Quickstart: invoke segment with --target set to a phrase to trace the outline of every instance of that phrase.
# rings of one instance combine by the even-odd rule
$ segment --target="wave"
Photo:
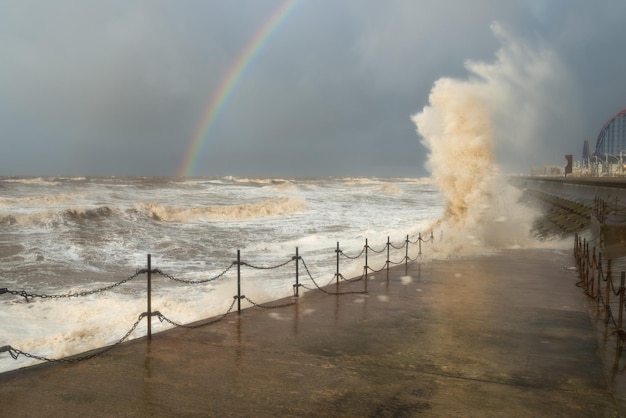
[[[71,208],[63,210],[63,215],[66,219],[79,220],[95,220],[103,218],[107,218],[116,214],[120,212],[118,209],[107,206],[102,206],[95,208]]]
[[[376,184],[380,182],[380,180],[376,178],[356,177],[343,177],[345,178],[340,178],[341,183],[348,185],[369,185]]]
[[[263,217],[280,216],[300,212],[304,210],[306,205],[301,199],[286,197],[274,198],[255,203],[238,205],[215,206],[201,207],[171,207],[150,203],[141,203],[136,206],[141,210],[148,211],[153,219],[168,222],[181,222],[207,220],[246,220]]]
[[[296,191],[299,189],[298,188],[294,183],[287,181],[285,182],[277,182],[267,186],[263,186],[265,187],[272,190],[285,191]]]
[[[61,183],[55,180],[51,180],[47,178],[38,177],[34,178],[6,178],[2,179],[3,182],[8,183],[30,184],[39,185],[57,185]]]
[[[75,200],[76,194],[57,194],[55,195],[50,195],[34,196],[14,198],[0,198],[0,207],[4,207],[17,206],[21,207],[26,206],[53,206]]]
[[[102,207],[90,208],[77,207],[58,210],[49,210],[27,213],[16,213],[0,215],[0,225],[43,225],[64,223],[68,221],[84,221],[86,220],[95,221],[113,216],[121,212],[119,209],[106,206],[100,206]]]
[[[380,186],[380,191],[386,195],[391,196],[398,196],[402,194],[402,190],[398,185],[394,184],[387,184]]]

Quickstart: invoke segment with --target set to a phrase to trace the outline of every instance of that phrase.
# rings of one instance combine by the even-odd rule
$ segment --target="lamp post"
[[[618,156],[610,154],[606,154],[607,168],[608,174],[614,176],[617,174],[617,170],[613,170],[613,173],[611,173],[611,165],[609,161],[609,157],[613,158],[615,160],[615,164],[619,164],[621,157],[621,155],[620,155],[619,159]],[[621,154],[621,150],[620,153]]]

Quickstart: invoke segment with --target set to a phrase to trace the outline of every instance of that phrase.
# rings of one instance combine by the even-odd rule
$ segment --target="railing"
[[[612,262],[609,258],[606,262],[606,271],[603,263],[601,251],[596,254],[596,246],[591,249],[587,240],[575,235],[574,253],[579,280],[576,285],[583,289],[586,295],[593,299],[604,312],[604,322],[607,324],[611,323],[615,329],[613,333],[617,336],[617,349],[621,352],[626,338],[626,333],[623,328],[623,320],[625,293],[626,272],[622,270],[618,288],[613,280]]]
[[[593,213],[594,215],[600,223],[604,223],[607,221],[607,217],[612,216],[616,216],[620,218],[626,218],[626,206],[624,201],[619,199],[616,195],[615,197],[604,199],[596,197],[594,201],[594,209]]]
[[[243,299],[253,306],[266,309],[275,309],[296,304],[299,296],[301,287],[310,291],[317,290],[328,295],[365,294],[367,290],[369,273],[378,273],[386,270],[387,281],[389,278],[390,265],[400,265],[404,263],[406,273],[409,261],[416,261],[422,254],[422,244],[435,242],[432,231],[429,238],[424,239],[420,232],[414,241],[409,240],[409,234],[401,244],[392,244],[388,236],[386,243],[378,250],[370,246],[366,238],[364,248],[354,257],[343,252],[338,241],[335,251],[336,255],[336,271],[331,281],[325,286],[319,285],[319,279],[315,279],[308,266],[296,247],[294,256],[283,262],[270,266],[261,266],[242,261],[240,250],[237,250],[237,258],[220,273],[212,277],[200,280],[186,280],[178,278],[153,267],[151,255],[147,255],[147,268],[137,270],[134,274],[118,282],[102,288],[63,294],[46,294],[29,292],[25,290],[11,290],[7,288],[0,288],[0,294],[19,296],[23,297],[26,303],[35,298],[48,299],[57,299],[83,297],[97,294],[108,291],[125,284],[145,274],[147,287],[146,296],[147,310],[139,315],[126,334],[110,346],[86,354],[57,359],[26,352],[8,345],[0,346],[0,353],[8,352],[15,361],[20,356],[47,362],[56,362],[71,363],[89,359],[108,352],[127,340],[143,319],[147,317],[147,338],[152,339],[152,317],[156,317],[161,321],[176,327],[193,329],[208,326],[223,319],[237,307],[237,314],[241,313],[241,303]],[[237,292],[226,312],[209,320],[192,325],[179,323],[169,318],[157,310],[152,311],[152,275],[159,275],[171,280],[188,285],[204,284],[223,278],[234,266],[237,270]],[[276,301],[262,304],[254,301],[242,294],[241,288],[243,267],[259,270],[270,270],[282,268],[295,262],[295,284],[293,284],[293,301],[276,305]],[[340,261],[341,257],[353,261],[364,258],[363,274],[359,277],[347,279],[340,273]],[[369,253],[380,254],[386,253],[386,259],[379,269],[369,266]],[[340,291],[340,285],[342,281],[348,283],[363,282],[363,291]],[[300,282],[300,263],[312,285],[306,285]],[[390,260],[391,250],[400,251],[404,250],[402,258],[397,261]],[[418,253],[412,259],[409,255],[409,245],[418,245]],[[328,289],[334,280],[336,286],[334,291]]]

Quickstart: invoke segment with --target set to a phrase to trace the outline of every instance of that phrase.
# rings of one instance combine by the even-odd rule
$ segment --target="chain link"
[[[318,291],[319,290],[326,294],[331,295],[335,295],[356,294],[365,294],[368,292],[364,291],[339,292],[329,292],[319,286],[311,274],[306,262],[302,259],[303,266],[304,266],[308,276],[316,287]],[[310,288],[304,285],[301,286],[308,290],[315,290],[314,288]],[[362,280],[363,276],[357,279],[352,281]],[[340,275],[340,277],[344,277]]]
[[[188,280],[177,278],[169,274],[165,273],[158,269],[153,272],[169,279],[180,283],[191,284],[201,284],[206,283],[217,280],[225,275],[232,267],[236,265],[236,262],[232,262],[224,271],[213,277],[208,279],[199,280],[193,281],[195,280]]]
[[[359,254],[355,256],[350,256],[346,254],[341,250],[336,250],[336,252],[337,252],[345,257],[345,258],[353,260],[360,258],[364,253],[366,249],[366,247],[363,247],[363,248]]]
[[[404,264],[406,260],[406,257],[403,257],[402,260],[401,260],[397,262],[390,260],[389,259],[389,263],[393,265],[397,265]]]
[[[267,306],[259,304],[256,303],[244,295],[243,298],[253,305],[260,308],[267,309],[273,309],[285,307],[293,305],[297,303],[294,301],[287,303],[279,305]]]
[[[87,296],[107,291],[126,283],[147,272],[147,269],[140,269],[133,275],[129,277],[111,285],[103,288],[96,289],[88,291],[79,292],[68,294],[59,294],[51,295],[31,293],[24,291],[26,290],[18,291],[3,289],[6,291],[0,293],[9,293],[16,296],[21,296],[25,298],[28,303],[29,298],[55,299]]]
[[[419,253],[418,255],[413,258],[407,256],[406,258],[405,256],[406,260],[407,260],[411,262],[417,261],[420,257]]]
[[[401,244],[403,245],[397,246],[392,243],[389,243],[389,244],[393,249],[398,250],[404,249],[404,248],[407,244],[407,242],[405,241]]]
[[[373,252],[379,254],[385,252],[387,248],[387,244],[385,244],[385,246],[380,250],[376,250],[370,246],[368,244],[367,248]]]
[[[385,261],[385,264],[379,269],[374,269],[368,266],[367,267],[368,270],[374,273],[378,273],[386,269],[387,268],[387,264]]]
[[[148,313],[142,313],[126,334],[119,340],[113,344],[99,351],[87,355],[70,357],[68,358],[55,359],[37,355],[30,353],[8,346],[0,347],[0,352],[8,351],[12,358],[16,361],[20,355],[25,357],[47,362],[69,363],[73,363],[93,358],[108,352],[116,347],[126,340],[137,327],[140,322]]]
[[[222,315],[214,320],[195,325],[188,325],[176,323],[159,312],[155,312],[156,316],[158,317],[161,322],[166,322],[176,327],[188,329],[195,329],[207,326],[218,322],[222,320],[232,311],[234,306],[237,299],[233,299],[233,301],[230,306],[228,310]]]
[[[295,260],[293,258],[283,263],[272,266],[258,266],[250,264],[246,262],[240,262],[241,266],[246,266],[255,269],[264,270],[268,270],[277,269],[283,267],[288,264]],[[233,263],[236,264],[236,263],[237,262]]]

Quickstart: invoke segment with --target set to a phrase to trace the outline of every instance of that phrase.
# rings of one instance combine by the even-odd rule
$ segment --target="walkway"
[[[516,250],[493,256],[409,265],[406,277],[404,267],[393,270],[388,282],[384,273],[369,281],[368,295],[328,296],[317,292],[301,297],[297,305],[273,310],[251,308],[215,324],[194,330],[177,329],[155,335],[150,343],[145,339],[128,342],[102,356],[71,365],[45,365],[0,375],[0,406],[3,416],[143,416],[368,417],[486,417],[612,417],[625,412],[623,393],[613,394],[613,387],[620,388],[623,376],[600,342],[582,290],[575,286],[572,255],[554,251]]]

